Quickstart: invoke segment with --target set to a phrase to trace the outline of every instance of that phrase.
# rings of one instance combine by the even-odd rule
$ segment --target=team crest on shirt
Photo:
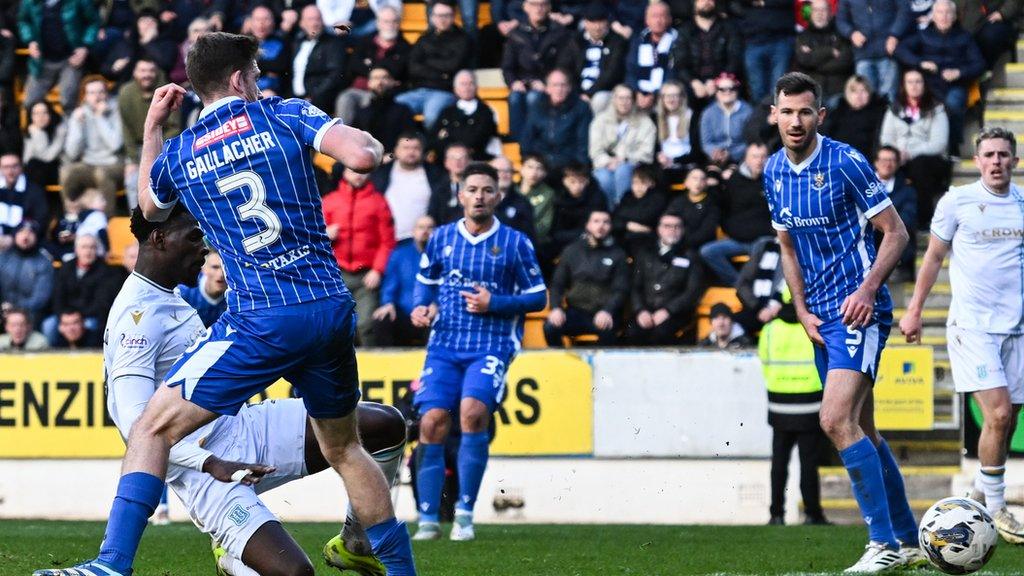
[[[979,210],[982,214],[984,213],[987,207],[988,206],[984,203],[979,203],[977,206]]]
[[[450,245],[448,245],[444,247],[443,251],[443,255],[446,257],[450,256],[453,252],[453,247]]]
[[[774,188],[776,193],[780,192],[782,188],[782,181],[778,179],[776,179],[774,184]]]
[[[825,184],[825,173],[818,171],[814,176],[813,188],[816,190],[820,190],[824,188]]]
[[[500,255],[501,251],[501,249],[498,245],[494,245],[490,248],[489,252],[492,257],[496,257]]]
[[[250,519],[251,514],[240,505],[236,504],[231,510],[228,515],[228,519],[237,526],[241,527]]]

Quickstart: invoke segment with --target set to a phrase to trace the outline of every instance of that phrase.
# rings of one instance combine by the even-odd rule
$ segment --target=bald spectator
[[[985,69],[985,63],[979,48],[969,33],[957,24],[956,6],[949,0],[937,0],[932,11],[932,22],[928,27],[905,39],[896,50],[896,56],[903,65],[921,70],[928,86],[937,99],[944,103],[949,120],[949,152],[957,157],[963,137],[964,118],[966,112],[968,90],[972,82],[982,75]]]
[[[573,74],[581,99],[589,103],[594,114],[600,113],[607,105],[611,96],[611,90],[624,79],[625,69],[625,56],[628,46],[626,40],[610,29],[609,10],[601,1],[590,3],[582,13],[583,28],[573,36],[559,57],[559,67]]]
[[[676,73],[673,54],[679,33],[671,27],[672,19],[669,6],[665,2],[655,1],[647,6],[645,14],[645,28],[633,37],[626,58],[626,84],[641,94],[637,102],[641,109],[650,110],[654,103],[654,94],[659,91],[664,81],[674,78]]]
[[[346,52],[344,44],[339,38],[326,32],[321,12],[314,3],[303,7],[298,23],[299,31],[295,36],[291,49],[292,54],[291,93],[294,97],[306,99],[322,110],[330,111],[343,86],[346,61]]]
[[[806,73],[816,80],[822,88],[823,99],[842,93],[845,81],[853,73],[853,53],[851,43],[839,33],[833,21],[830,0],[813,0],[811,4],[810,21],[808,27],[797,36],[793,60],[795,70]]]
[[[368,85],[370,71],[374,68],[381,67],[387,68],[400,87],[405,83],[407,76],[408,59],[411,47],[400,33],[400,13],[395,8],[388,6],[378,10],[377,22],[378,28],[376,35],[359,40],[348,60],[346,79],[352,83],[338,97],[335,104],[335,115],[347,122],[351,122],[357,109],[369,102],[371,95]]]
[[[548,75],[545,87],[548,96],[531,113],[520,137],[520,147],[524,156],[530,154],[543,156],[547,161],[550,170],[559,170],[570,162],[586,162],[588,158],[588,133],[592,116],[589,106],[572,93],[572,85],[566,73],[557,69]]]
[[[565,28],[550,19],[551,0],[524,0],[523,7],[528,19],[509,33],[504,48],[501,66],[505,82],[509,87],[510,136],[517,141],[525,122],[528,110],[534,107],[544,96],[546,75],[555,67],[559,54],[568,40],[569,34]]]
[[[431,139],[432,143],[431,148],[438,154],[453,143],[462,143],[470,149],[472,158],[476,160],[484,160],[490,157],[487,151],[488,147],[497,136],[497,128],[495,112],[492,108],[478,98],[476,76],[471,70],[461,70],[454,78],[454,92],[458,100],[443,110],[432,132]]]
[[[98,239],[90,235],[77,235],[74,244],[74,258],[63,265],[56,273],[52,303],[52,309],[58,312],[73,308],[83,316],[86,329],[101,333],[106,323],[107,316],[124,278],[120,276],[101,259],[97,258]],[[59,340],[58,325],[62,320],[57,316],[51,316],[42,322],[42,331],[54,347]]]
[[[461,174],[470,161],[470,149],[461,143],[453,143],[445,150],[443,163],[447,176],[446,180],[440,181],[432,191],[428,213],[438,226],[456,221],[463,216],[464,212],[458,198],[458,193],[462,185]]]
[[[260,72],[260,76],[257,81],[257,87],[263,92],[264,96],[287,96],[290,91],[290,79],[292,60],[290,47],[278,30],[275,15],[270,8],[261,5],[253,8],[247,21],[248,31],[259,43],[257,62]]]
[[[25,310],[18,308],[10,308],[4,315],[4,334],[0,335],[0,352],[34,352],[46,350],[49,346],[46,338],[40,333],[33,330],[30,317]]]
[[[22,223],[14,234],[14,244],[12,248],[0,253],[0,301],[4,309],[12,307],[24,309],[34,318],[41,318],[49,305],[54,285],[54,271],[52,257],[39,247],[39,227],[35,222],[27,221]]]
[[[382,143],[386,151],[392,151],[400,134],[415,130],[415,120],[412,110],[395,100],[397,85],[386,67],[379,67],[371,70],[367,87],[370,89],[371,99],[364,105],[359,107],[350,123],[354,127],[367,131]]]
[[[437,0],[430,6],[429,27],[412,48],[409,58],[409,74],[410,90],[398,96],[397,101],[411,108],[415,113],[424,115],[424,125],[427,130],[432,129],[442,110],[455,101],[451,88],[455,74],[468,66],[472,57],[472,46],[468,35],[454,23],[455,11],[451,0]]]
[[[503,156],[499,156],[488,162],[498,173],[498,186],[503,198],[496,209],[495,214],[501,222],[527,235],[533,242],[537,242],[534,223],[534,213],[532,205],[519,191],[513,179],[514,175],[514,168],[511,160]]]
[[[743,40],[734,23],[724,18],[720,12],[715,0],[695,0],[693,16],[681,26],[675,53],[675,64],[677,77],[688,89],[689,93],[695,100],[694,107],[699,110],[715,95],[714,79],[724,72],[739,76],[743,71]]]
[[[371,177],[376,188],[384,194],[394,219],[396,240],[401,241],[411,237],[414,225],[418,218],[427,214],[432,189],[443,181],[444,175],[436,170],[432,165],[424,164],[424,141],[418,133],[409,132],[400,135],[394,149],[394,161],[382,165],[375,170]]]

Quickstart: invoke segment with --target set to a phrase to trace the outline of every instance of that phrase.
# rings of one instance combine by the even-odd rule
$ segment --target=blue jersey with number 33
[[[300,99],[268,98],[249,103],[232,96],[205,107],[197,123],[166,143],[151,172],[151,187],[158,206],[165,209],[180,200],[197,219],[210,242],[221,254],[228,285],[227,299],[229,311],[246,311],[307,302],[348,293],[329,245],[309,148],[318,150],[324,134],[336,121],[314,106]]]

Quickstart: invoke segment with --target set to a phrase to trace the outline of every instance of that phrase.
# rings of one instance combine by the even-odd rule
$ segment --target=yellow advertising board
[[[882,353],[878,376],[874,390],[876,426],[882,430],[932,430],[934,426],[934,392],[933,388],[934,372],[932,348],[927,346],[891,346],[885,348]]]
[[[119,458],[123,453],[123,443],[105,409],[102,358],[99,354],[0,355],[0,458]],[[513,362],[508,373],[506,398],[496,417],[498,425],[492,453],[499,456],[590,455],[593,448],[592,370],[589,364],[575,355],[562,352],[525,352]],[[364,400],[395,404],[408,395],[423,366],[423,351],[371,352],[359,354],[360,382]],[[278,398],[290,396],[291,388],[285,381],[279,381],[269,388],[264,397]]]

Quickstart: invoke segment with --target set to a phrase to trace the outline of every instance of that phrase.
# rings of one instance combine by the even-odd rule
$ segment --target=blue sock
[[[904,481],[895,458],[884,438],[877,447],[878,456],[880,461],[890,514],[891,521],[895,534],[902,544],[915,547],[919,546],[918,527],[906,496]]]
[[[420,444],[419,449],[420,457],[416,481],[419,500],[418,505],[421,522],[438,522],[441,498],[445,476],[444,444]]]
[[[163,506],[168,506],[168,489],[165,483],[160,499],[159,504]]]
[[[870,541],[884,543],[895,549],[899,549],[899,544],[894,534],[889,514],[888,502],[878,452],[876,448],[869,438],[865,437],[839,453],[851,479],[853,492],[869,530]]]
[[[145,472],[134,472],[123,475],[120,479],[98,559],[119,572],[126,572],[132,567],[137,550],[149,517],[153,514],[164,490],[164,480]]]
[[[457,509],[472,512],[476,501],[489,456],[489,436],[487,431],[473,433],[463,433],[462,435],[457,464],[459,477],[459,499],[456,505]]]
[[[383,563],[387,570],[388,576],[416,576],[416,571],[413,559],[411,543],[405,524],[392,518],[365,530],[371,544],[374,555]]]

